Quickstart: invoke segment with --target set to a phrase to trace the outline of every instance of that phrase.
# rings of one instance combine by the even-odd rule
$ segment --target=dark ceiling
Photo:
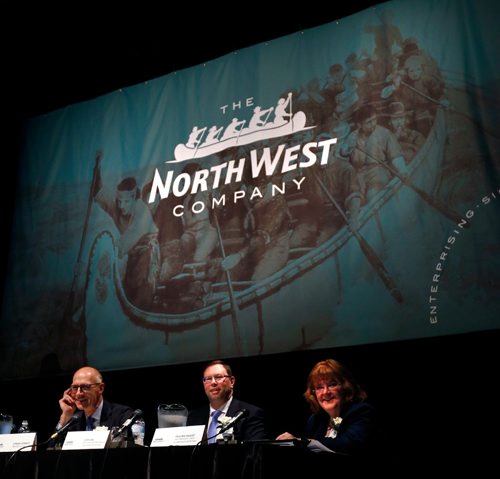
[[[172,71],[198,64],[251,45],[342,18],[379,3],[375,0],[354,0],[340,5],[288,7],[280,11],[273,7],[273,12],[266,11],[260,2],[233,6],[234,14],[229,10],[209,2],[203,5],[189,4],[172,6],[175,14],[168,12],[168,6],[157,2],[154,8],[117,9],[116,13],[90,12],[67,14],[63,11],[55,12],[40,11],[41,18],[37,18],[37,12],[32,12],[25,23],[19,11],[13,34],[14,48],[6,48],[8,70],[6,74],[7,86],[7,100],[17,118],[35,115],[166,74]]]

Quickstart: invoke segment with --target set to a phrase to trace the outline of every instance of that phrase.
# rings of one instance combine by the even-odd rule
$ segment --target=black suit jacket
[[[235,439],[243,441],[267,439],[265,416],[263,409],[248,403],[233,398],[227,412],[227,416],[233,417],[244,408],[248,411],[248,415],[237,422],[233,429]],[[208,405],[189,411],[187,422],[187,426],[198,425],[205,425],[207,427],[210,413],[210,407]]]
[[[365,402],[359,402],[357,403],[349,403],[342,409],[341,413],[342,421],[339,426],[336,438],[329,438],[325,437],[330,418],[324,411],[311,415],[306,426],[306,437],[310,439],[316,439],[330,449],[342,453],[353,455],[364,455],[373,454],[379,435],[375,408],[371,405]]]
[[[121,426],[125,421],[127,419],[131,417],[134,411],[132,408],[119,404],[110,402],[104,399],[101,413],[100,422],[100,426],[107,426],[109,430],[114,426]],[[71,431],[85,431],[86,427],[86,421],[85,414],[82,414],[80,421],[76,423],[67,430]]]

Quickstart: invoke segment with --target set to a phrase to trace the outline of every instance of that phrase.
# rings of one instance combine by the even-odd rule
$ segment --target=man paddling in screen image
[[[187,420],[187,425],[207,425],[204,435],[204,440],[208,440],[208,444],[214,443],[223,435],[216,434],[221,430],[218,425],[241,414],[241,418],[226,432],[233,435],[236,440],[242,441],[266,439],[266,432],[264,414],[263,410],[251,404],[236,399],[233,394],[235,378],[229,365],[218,359],[208,364],[204,370],[202,379],[205,393],[209,401],[208,405],[190,411]]]
[[[101,373],[96,369],[92,367],[83,367],[74,373],[71,386],[64,391],[63,397],[58,401],[61,409],[61,415],[57,426],[56,431],[63,427],[73,416],[78,411],[83,411],[82,417],[67,429],[71,431],[79,431],[92,430],[99,426],[105,426],[109,429],[115,426],[120,426],[135,413],[130,407],[110,402],[103,398],[103,394],[105,387]]]

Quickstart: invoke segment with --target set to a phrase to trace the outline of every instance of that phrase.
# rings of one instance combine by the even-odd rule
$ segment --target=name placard
[[[156,428],[150,447],[180,446],[195,445],[201,441],[205,427],[204,425],[199,425],[195,426],[174,427],[164,428]]]
[[[0,434],[0,452],[14,452],[24,447],[21,452],[34,450],[34,448],[36,445],[36,435],[35,431],[30,433],[8,434]],[[30,447],[27,446],[34,446]]]
[[[105,449],[110,438],[110,430],[95,430],[93,431],[69,431],[66,436],[62,449],[67,450],[94,449]]]

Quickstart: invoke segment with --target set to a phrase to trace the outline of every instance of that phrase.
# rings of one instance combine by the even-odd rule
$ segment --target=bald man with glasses
[[[63,427],[73,416],[78,410],[83,412],[81,419],[69,428],[69,430],[76,431],[92,430],[99,426],[106,426],[109,430],[114,426],[121,426],[125,421],[133,415],[134,411],[130,407],[110,402],[103,398],[103,394],[105,387],[101,373],[96,369],[92,367],[83,367],[76,371],[73,376],[72,383],[69,388],[64,391],[63,397],[58,401],[61,409],[61,415],[56,429]]]
[[[239,415],[242,417],[226,432],[233,435],[236,440],[240,441],[261,440],[267,438],[264,411],[260,408],[251,404],[236,399],[233,394],[235,378],[229,365],[219,359],[208,364],[204,369],[202,381],[205,393],[209,401],[208,405],[190,411],[187,420],[187,425],[206,425],[204,438],[209,443],[215,443],[217,439],[222,439],[222,435],[218,434],[222,425]]]

